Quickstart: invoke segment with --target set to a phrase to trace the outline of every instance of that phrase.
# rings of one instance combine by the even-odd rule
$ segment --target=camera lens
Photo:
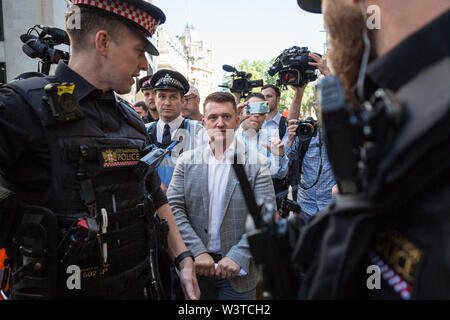
[[[305,122],[300,122],[297,128],[296,133],[300,140],[301,141],[310,140],[313,135],[314,131],[314,127],[312,124]]]
[[[60,105],[62,110],[67,113],[71,113],[77,110],[76,105],[76,104],[73,103],[73,99],[74,100],[72,95],[65,93],[60,96]]]

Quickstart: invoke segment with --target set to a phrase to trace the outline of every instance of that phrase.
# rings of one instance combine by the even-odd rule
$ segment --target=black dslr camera
[[[234,67],[227,65],[223,65],[223,70],[227,72],[233,72],[234,74],[232,75],[233,79],[229,90],[233,93],[240,93],[244,96],[249,93],[251,89],[258,87],[262,87],[264,84],[262,79],[256,80],[249,80],[253,74],[242,71],[237,71]]]
[[[277,86],[285,86],[290,85],[300,87],[310,81],[315,81],[318,75],[316,67],[308,64],[308,62],[315,62],[308,57],[310,52],[307,47],[300,47],[295,46],[284,50],[275,60],[274,64],[269,68],[268,73],[271,77],[272,76],[279,72],[279,78],[277,81]]]
[[[310,139],[314,136],[316,135],[318,126],[317,121],[312,118],[313,117],[309,117],[305,120],[300,120],[296,122],[296,126],[297,124],[298,126],[296,130],[296,134],[299,138],[300,141],[305,141]]]
[[[26,34],[22,34],[20,37],[21,41],[24,43],[22,47],[24,53],[31,58],[37,58],[41,59],[42,69],[42,74],[48,75],[49,73],[51,64],[57,64],[62,59],[67,61],[70,57],[69,53],[54,48],[54,46],[62,44],[70,45],[70,39],[65,31],[54,27],[49,27],[40,25],[36,25],[29,29]],[[32,34],[33,30],[37,35]]]

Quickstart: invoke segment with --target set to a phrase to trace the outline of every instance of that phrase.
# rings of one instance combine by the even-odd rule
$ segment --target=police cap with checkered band
[[[155,90],[173,90],[181,92],[184,96],[189,90],[190,85],[186,79],[181,73],[171,70],[165,69],[161,69],[154,74],[151,79],[150,83],[151,87]]]
[[[122,18],[124,22],[131,26],[133,30],[138,32],[149,44],[148,52],[152,55],[160,55],[155,45],[152,40],[152,36],[155,32],[157,27],[161,24],[165,22],[166,18],[162,10],[155,6],[143,0],[71,0],[73,5],[82,6],[89,6],[109,12]]]

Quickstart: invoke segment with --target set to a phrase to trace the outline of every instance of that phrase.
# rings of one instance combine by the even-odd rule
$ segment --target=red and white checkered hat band
[[[121,16],[136,23],[142,27],[150,33],[152,36],[161,22],[156,20],[148,13],[143,10],[138,8],[123,1],[117,0],[72,0],[73,5],[87,5],[102,9]]]

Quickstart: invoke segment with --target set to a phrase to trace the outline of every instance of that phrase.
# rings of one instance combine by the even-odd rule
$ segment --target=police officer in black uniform
[[[450,299],[450,259],[450,178],[450,57],[450,1],[427,2],[410,0],[405,8],[403,2],[391,1],[297,0],[301,8],[313,12],[323,11],[331,45],[328,57],[346,92],[358,110],[368,113],[378,100],[377,110],[391,110],[382,117],[377,114],[366,130],[365,135],[376,137],[374,154],[366,154],[368,160],[362,186],[359,190],[354,183],[343,184],[341,163],[333,152],[336,140],[330,136],[327,143],[340,192],[329,208],[318,214],[302,234],[295,256],[303,271],[299,297],[310,299],[359,298],[392,299]],[[364,20],[368,5],[378,5],[380,16],[371,18],[381,19],[381,28],[369,29],[372,21]],[[330,101],[322,101],[324,125],[327,130],[327,114]],[[359,66],[367,69],[357,86]],[[340,152],[349,162],[355,154]],[[345,123],[341,122],[340,130],[344,130]],[[402,19],[402,24],[391,23]],[[363,42],[364,33],[369,41]],[[327,93],[322,90],[322,99]],[[348,51],[350,40],[353,45]],[[369,53],[368,44],[373,48]]]
[[[151,36],[159,24],[165,22],[165,15],[160,9],[142,0],[94,1],[72,0],[73,9],[67,18],[82,23],[78,28],[68,30],[72,47],[72,55],[69,62],[60,62],[53,77],[23,79],[0,88],[0,247],[6,247],[14,271],[11,281],[13,298],[22,299],[61,298],[88,298],[137,299],[144,298],[145,287],[148,296],[160,298],[157,269],[149,269],[157,255],[150,253],[164,247],[178,268],[186,299],[197,299],[199,295],[192,255],[184,245],[166,198],[160,188],[160,179],[154,170],[136,172],[136,165],[148,150],[149,141],[144,125],[129,107],[115,97],[115,92],[121,94],[129,92],[135,76],[148,67],[145,51],[157,56],[158,52],[152,43]]]

